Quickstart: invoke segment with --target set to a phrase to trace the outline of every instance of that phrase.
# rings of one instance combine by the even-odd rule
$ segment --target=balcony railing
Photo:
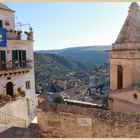
[[[8,31],[7,29],[7,39],[10,40],[33,40],[33,33],[31,29],[29,32],[25,31],[25,32],[14,30],[10,30]]]
[[[14,70],[28,68],[32,68],[32,61],[30,60],[26,61],[22,61],[8,62],[5,63],[5,62],[0,61],[0,71],[3,71]]]

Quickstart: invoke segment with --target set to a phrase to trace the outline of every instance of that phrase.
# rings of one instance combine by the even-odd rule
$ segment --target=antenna
[[[32,26],[28,23],[22,24],[21,22],[17,22],[15,26],[15,27],[19,27],[20,31],[22,27],[25,26],[29,26],[29,30],[31,27]],[[15,17],[15,20],[18,21],[18,17]]]
[[[31,25],[29,23],[23,24],[21,22],[17,22],[16,25],[16,27],[19,27],[21,31],[22,26],[29,26],[30,29],[31,27]]]

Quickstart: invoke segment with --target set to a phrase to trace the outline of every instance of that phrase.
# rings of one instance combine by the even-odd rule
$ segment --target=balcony
[[[17,62],[19,61],[11,62],[13,61],[8,62],[4,63],[6,62],[0,61],[0,77],[7,77],[26,74],[30,71],[30,68],[31,70],[33,66],[31,65],[33,64],[31,60],[27,60],[29,61],[23,61]]]
[[[29,41],[33,40],[33,32],[31,28],[28,33],[27,31],[23,32],[18,30],[14,30],[10,29],[11,30],[7,30],[7,39],[10,40],[29,40]]]

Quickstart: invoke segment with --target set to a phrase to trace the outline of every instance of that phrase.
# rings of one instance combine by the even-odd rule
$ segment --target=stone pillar
[[[113,64],[110,59],[110,90],[116,90],[117,88],[117,65]]]

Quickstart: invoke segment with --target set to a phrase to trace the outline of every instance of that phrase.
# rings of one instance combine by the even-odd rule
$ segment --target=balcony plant
[[[5,70],[6,68],[6,63],[2,60],[0,60],[0,70]]]
[[[23,32],[27,35],[27,40],[32,40],[33,38],[33,32],[32,31],[26,32],[28,31]]]
[[[0,65],[4,64],[6,63],[2,60],[0,60]]]
[[[13,66],[15,70],[18,66],[18,61],[13,61]]]
[[[22,90],[20,93],[21,97],[25,97],[26,93],[25,95],[25,91]]]
[[[11,29],[8,31],[12,33],[14,31]]]
[[[18,31],[17,29],[17,33],[20,34],[23,32],[19,30]]]

